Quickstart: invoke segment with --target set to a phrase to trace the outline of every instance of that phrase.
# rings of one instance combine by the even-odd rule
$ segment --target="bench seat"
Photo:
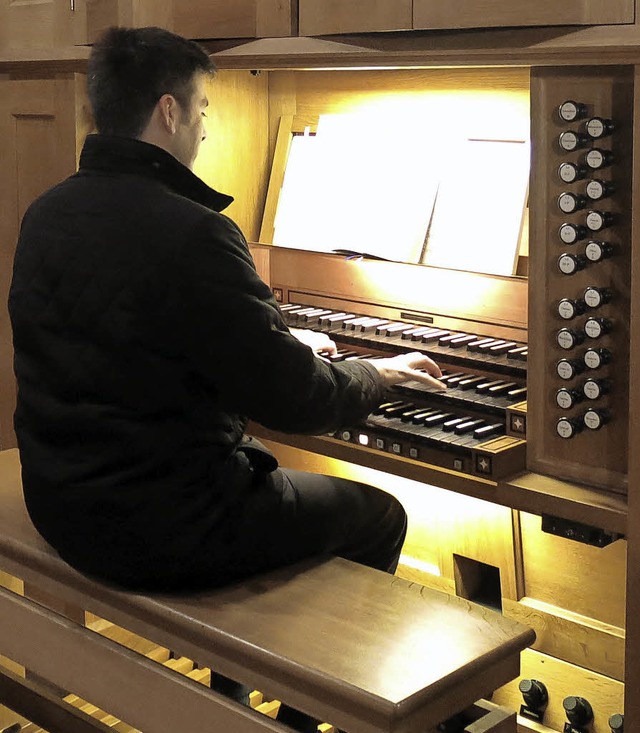
[[[339,558],[322,558],[292,566],[213,591],[181,596],[124,592],[75,572],[38,536],[27,515],[22,496],[18,451],[0,451],[0,569],[70,606],[79,607],[276,698],[351,733],[423,733],[518,676],[520,652],[534,641],[534,631],[493,611],[464,600]],[[283,725],[239,705],[86,628],[79,622],[9,590],[0,589],[0,653],[63,689],[70,690],[147,733],[174,733],[179,729],[248,733],[288,730]]]

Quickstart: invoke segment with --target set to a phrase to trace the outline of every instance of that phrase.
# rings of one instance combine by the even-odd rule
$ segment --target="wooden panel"
[[[299,0],[299,32],[301,36],[382,31],[412,29],[412,0]]]
[[[50,186],[74,172],[76,165],[76,88],[74,79],[55,81],[0,81],[0,158],[3,162],[0,178],[0,198],[3,214],[0,219],[0,445],[4,448],[15,445],[12,423],[15,400],[10,326],[6,304],[12,268],[13,257],[21,217],[32,200]]]
[[[93,42],[107,27],[118,24],[139,27],[153,25],[164,27],[190,39],[207,39],[269,37],[289,36],[296,33],[297,23],[295,0],[192,0],[84,0],[86,4],[86,42]],[[82,6],[77,11],[82,15]]]
[[[559,3],[554,0],[539,0],[533,3],[528,0],[413,0],[413,29],[442,29],[531,26],[577,25],[634,23],[634,0],[569,0]]]
[[[194,170],[203,180],[216,189],[233,196],[236,201],[224,212],[236,221],[249,240],[257,239],[265,201],[269,169],[268,146],[268,79],[266,74],[256,75],[246,71],[237,72],[225,71],[218,74],[208,86],[209,105],[205,122],[207,138],[201,147]]]
[[[568,696],[581,696],[589,701],[594,711],[594,722],[586,728],[591,733],[612,733],[607,720],[613,714],[623,712],[624,685],[618,681],[546,655],[533,650],[525,650],[522,655],[520,679],[535,679],[544,683],[549,692],[549,702],[544,719],[544,727],[523,727],[524,731],[542,731],[550,733],[565,730],[564,725],[567,720],[562,704],[563,699]],[[518,710],[523,700],[518,688],[519,680],[514,680],[496,691],[492,697],[494,703]],[[627,721],[625,716],[625,730],[629,730]],[[523,720],[525,726],[527,721]]]
[[[298,0],[256,0],[256,37],[277,37],[297,35],[298,31]]]
[[[629,319],[631,239],[631,177],[633,114],[633,86],[629,68],[537,69],[532,84],[532,125],[533,135],[532,182],[530,198],[531,224],[531,241],[536,243],[530,254],[530,281],[535,285],[530,289],[529,310],[529,359],[528,466],[535,471],[621,492],[626,492],[629,344]],[[561,213],[556,198],[564,191],[583,193],[585,181],[565,185],[556,172],[561,162],[580,162],[590,146],[611,149],[616,158],[612,166],[586,176],[615,182],[615,194],[571,215]],[[574,99],[579,90],[579,100],[587,105],[588,114],[616,120],[616,129],[611,136],[573,152],[562,152],[558,144],[559,135],[566,130],[581,131],[584,122],[562,123],[556,109],[565,99]],[[588,400],[565,412],[555,404],[555,391],[562,386],[581,388],[587,376],[611,379],[612,393],[590,405]],[[570,321],[563,321],[557,314],[557,304],[561,298],[581,299],[588,285],[611,289],[614,295],[610,304],[590,311]],[[589,237],[609,242],[619,248],[615,256],[597,263],[586,262],[585,268],[570,276],[560,273],[557,262],[562,253],[583,256]],[[558,332],[563,326],[581,331],[588,316],[607,317],[616,323],[612,332],[599,339],[587,339],[575,349],[561,349],[556,341]],[[572,380],[562,380],[555,370],[560,358],[576,359],[583,364],[584,353],[590,346],[607,348],[613,355],[612,364],[598,370],[588,370]],[[599,430],[584,429],[572,439],[563,439],[556,433],[556,422],[561,416],[580,420],[589,406],[607,409],[611,414],[611,421]],[[585,230],[585,238],[575,244],[563,244],[558,231],[565,222],[584,227],[588,208],[605,210],[614,222],[601,232],[591,233]]]
[[[71,46],[75,40],[76,25],[78,17],[71,8],[70,0],[0,0],[0,50],[33,48],[50,49],[61,46]]]
[[[547,603],[555,605],[613,626],[624,627],[625,618],[626,541],[620,540],[604,548],[594,547],[545,533],[540,530],[540,518],[529,514],[521,514],[521,527],[525,585],[524,592],[526,596]]]
[[[186,37],[195,39],[210,38],[255,37],[256,33],[256,0],[234,0],[230,2],[226,0],[174,0],[173,7],[173,31]]]
[[[509,618],[514,618],[536,630],[536,640],[531,647],[544,653],[618,680],[624,681],[624,656],[625,634],[623,629],[569,611],[557,605],[542,602],[532,598],[525,597],[516,602],[508,600],[503,601],[503,611]],[[564,603],[564,593],[557,600],[557,604]]]
[[[638,639],[640,639],[640,615],[638,611],[640,604],[640,491],[634,490],[629,493],[629,527],[627,535],[628,547],[627,570],[627,653],[625,659],[626,680],[630,690],[640,689],[640,656],[637,652]],[[640,445],[640,365],[637,359],[633,359],[630,368],[630,401],[629,442],[633,447]],[[630,349],[633,354],[639,353],[640,343],[640,289],[636,286],[632,291],[630,323]],[[640,696],[632,692],[627,698],[625,705],[625,721],[630,731],[640,729]],[[640,156],[635,155],[633,163],[633,196],[632,201],[633,211],[640,211]],[[629,484],[634,487],[640,486],[640,449],[630,451],[629,464]],[[631,263],[633,283],[640,283],[640,257],[633,257]],[[638,242],[640,234],[638,217],[633,217],[632,226],[632,241]],[[640,79],[640,67],[635,67],[634,72],[635,88],[639,89]]]

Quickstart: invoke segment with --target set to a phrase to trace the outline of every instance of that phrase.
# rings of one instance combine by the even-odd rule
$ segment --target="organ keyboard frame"
[[[340,256],[295,250],[259,243],[251,243],[251,250],[259,272],[281,302],[295,302],[398,320],[419,320],[426,314],[433,316],[437,324],[450,330],[470,332],[522,342],[526,342],[528,282],[523,278],[510,278],[364,259],[346,259]],[[413,479],[532,513],[540,513],[541,506],[550,514],[602,528],[607,531],[624,535],[627,531],[627,503],[625,497],[594,490],[560,478],[548,477],[526,469],[518,462],[499,479],[465,474],[447,467],[427,463],[327,436],[287,435],[253,423],[248,430],[257,437]],[[478,307],[483,320],[477,320],[465,308]],[[522,405],[512,407],[513,415],[527,417]],[[462,292],[467,300],[458,302],[451,296]],[[446,299],[437,298],[444,292]]]

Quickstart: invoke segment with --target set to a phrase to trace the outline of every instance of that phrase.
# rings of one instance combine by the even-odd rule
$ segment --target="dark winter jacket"
[[[19,394],[15,422],[22,462],[25,499],[34,523],[46,539],[77,567],[102,574],[117,566],[135,571],[149,562],[163,562],[168,573],[207,536],[233,534],[245,494],[259,469],[240,445],[247,418],[279,431],[321,434],[364,417],[383,397],[378,371],[367,363],[326,364],[289,333],[270,290],[257,274],[244,237],[232,221],[218,212],[233,200],[213,190],[169,154],[156,146],[126,138],[89,135],[81,156],[79,172],[40,197],[24,216],[16,255],[10,301]]]

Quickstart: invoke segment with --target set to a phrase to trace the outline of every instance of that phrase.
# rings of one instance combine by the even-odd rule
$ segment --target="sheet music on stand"
[[[320,118],[316,135],[293,135],[276,215],[273,244],[329,252],[340,249],[363,252],[389,260],[418,263],[423,252],[425,234],[431,217],[440,173],[432,137],[424,130],[399,129],[398,120],[373,120],[356,115],[325,115]]]
[[[443,171],[427,236],[423,264],[440,267],[501,275],[512,275],[516,272],[519,244],[527,201],[530,160],[530,147],[527,141],[513,140],[466,139],[460,143],[458,154]]]
[[[489,115],[476,118],[474,126],[484,136],[472,136],[468,119],[442,130],[442,115],[424,116],[411,126],[403,126],[402,119],[366,117],[356,114],[331,114],[320,117],[316,134],[297,134],[292,137],[274,219],[272,244],[301,249],[325,252],[341,251],[360,252],[392,261],[510,276],[515,273],[527,199],[530,158],[528,139],[488,139]]]

